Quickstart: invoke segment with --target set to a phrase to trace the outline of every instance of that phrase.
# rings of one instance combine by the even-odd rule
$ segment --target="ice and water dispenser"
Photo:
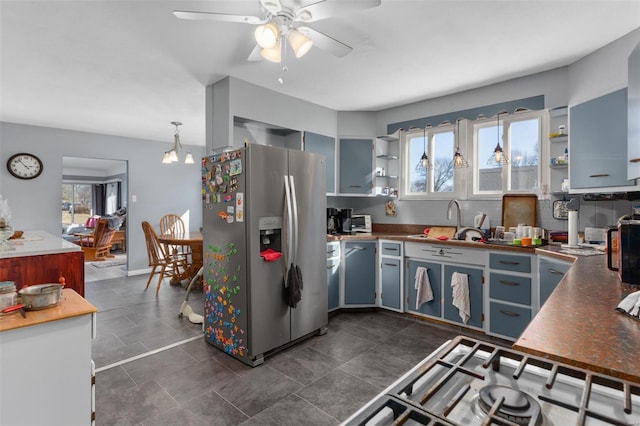
[[[266,261],[274,261],[281,257],[282,251],[282,217],[261,217],[258,221],[260,236],[260,256]]]

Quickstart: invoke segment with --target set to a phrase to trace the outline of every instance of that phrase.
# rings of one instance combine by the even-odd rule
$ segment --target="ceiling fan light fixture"
[[[277,25],[273,22],[269,22],[266,24],[264,24],[257,27],[254,33],[255,39],[258,44],[264,49],[268,49],[272,48],[277,45],[279,34],[279,30]]]
[[[290,45],[294,52],[295,58],[300,58],[306,54],[310,50],[313,45],[313,41],[304,35],[299,31],[295,29],[291,29],[287,35],[287,39]]]
[[[276,63],[280,63],[281,61],[281,47],[279,43],[277,45],[271,48],[263,48],[260,53],[263,58],[272,62]]]

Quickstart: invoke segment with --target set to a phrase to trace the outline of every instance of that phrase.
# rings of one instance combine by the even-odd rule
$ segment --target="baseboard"
[[[140,275],[149,274],[151,270],[151,268],[145,268],[147,269],[129,270],[127,272],[127,276],[135,276]]]

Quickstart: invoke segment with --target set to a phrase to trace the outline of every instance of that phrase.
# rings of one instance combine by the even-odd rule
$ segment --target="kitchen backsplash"
[[[353,208],[354,213],[371,214],[373,223],[405,224],[451,225],[455,227],[456,221],[455,211],[452,215],[452,219],[447,219],[447,213],[448,200],[420,201],[402,201],[395,199],[396,207],[396,217],[385,216],[385,204],[389,199],[385,197],[327,197],[327,207]],[[581,196],[576,196],[580,202],[579,215],[579,230],[583,231],[585,227],[593,227],[604,228],[615,225],[619,217],[631,214],[632,202],[625,200],[612,200],[584,201]],[[462,226],[472,226],[476,215],[480,211],[487,213],[492,228],[500,224],[502,200],[459,200],[462,209],[461,214]],[[538,225],[550,230],[566,231],[568,225],[567,220],[553,219],[553,200],[539,200],[538,205]]]

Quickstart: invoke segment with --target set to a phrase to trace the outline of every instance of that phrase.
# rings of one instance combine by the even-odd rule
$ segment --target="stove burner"
[[[496,411],[497,416],[514,422],[520,425],[529,425],[532,419],[535,421],[531,424],[540,425],[543,419],[540,406],[536,400],[525,392],[505,386],[497,385],[489,385],[480,389],[478,395],[479,396],[478,403],[481,409],[487,414],[499,398],[504,397],[504,401]]]

